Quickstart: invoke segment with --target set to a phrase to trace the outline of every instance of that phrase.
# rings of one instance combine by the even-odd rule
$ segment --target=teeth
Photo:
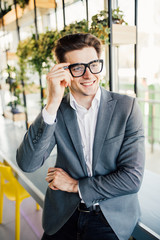
[[[91,82],[87,83],[81,83],[82,85],[87,86],[91,85],[95,82]]]

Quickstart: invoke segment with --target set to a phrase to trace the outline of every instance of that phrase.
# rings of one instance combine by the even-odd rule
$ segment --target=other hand
[[[74,179],[66,172],[63,169],[59,168],[54,168],[52,167],[48,169],[48,173],[46,179],[46,180],[49,184],[48,186],[53,190],[58,190],[70,192],[78,192],[78,180]]]

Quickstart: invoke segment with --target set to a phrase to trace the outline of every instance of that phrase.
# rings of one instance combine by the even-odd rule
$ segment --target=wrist
[[[77,179],[73,185],[73,189],[72,192],[77,193],[78,191],[78,182]]]
[[[56,115],[57,111],[59,106],[57,106],[54,104],[47,104],[45,108],[47,112],[51,115]]]

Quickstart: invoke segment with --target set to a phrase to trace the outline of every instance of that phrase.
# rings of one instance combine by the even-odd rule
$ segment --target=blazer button
[[[38,135],[34,138],[37,140],[39,140],[39,136]]]
[[[41,134],[43,131],[42,127],[41,129],[40,127],[38,130],[38,134],[39,132]]]

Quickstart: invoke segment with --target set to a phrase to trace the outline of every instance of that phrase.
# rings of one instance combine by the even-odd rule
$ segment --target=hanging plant
[[[18,78],[21,85],[22,90],[24,93],[25,95],[25,86],[27,82],[28,79],[26,75],[27,73],[27,69],[28,65],[27,61],[29,56],[29,47],[28,47],[30,42],[30,38],[24,40],[19,42],[16,55],[18,56],[18,61],[19,71],[17,71],[17,78]]]
[[[27,62],[27,60],[29,56],[29,50],[30,38],[28,38],[24,40],[19,42],[16,54],[18,57],[18,63],[20,68],[20,72],[21,76],[24,81],[26,80]]]
[[[80,33],[90,33],[94,35],[101,40],[104,45],[109,43],[109,37],[110,29],[108,26],[108,12],[104,10],[93,16],[91,21],[90,28],[88,22],[84,19],[81,21],[76,21],[66,26],[63,30],[59,31],[58,30],[52,31],[48,31],[39,35],[39,39],[37,41],[34,33],[32,37],[20,42],[18,46],[17,53],[18,58],[19,58],[18,62],[20,67],[20,73],[21,79],[27,80],[26,76],[26,72],[28,64],[31,66],[32,70],[38,72],[40,80],[41,82],[41,77],[43,73],[47,70],[48,71],[51,65],[55,62],[53,54],[53,50],[56,44],[57,40],[64,36],[69,34]],[[124,20],[124,16],[122,11],[118,8],[112,11],[112,19],[114,23],[123,24],[123,23],[128,24]],[[43,92],[43,88],[41,86],[41,92]]]
[[[68,34],[81,33],[88,33],[88,21],[87,21],[84,19],[80,21],[75,21],[75,22],[68,25],[60,32],[61,36],[64,36]]]
[[[33,34],[29,44],[28,47],[29,53],[28,58],[28,62],[32,69],[32,71],[36,71],[38,73],[39,77],[40,88],[41,100],[41,105],[43,108],[44,103],[44,99],[46,94],[42,84],[42,74],[49,70],[51,64],[51,60],[52,62],[54,61],[53,54],[53,47],[54,49],[56,39],[58,39],[59,35],[59,34],[56,30],[55,32],[51,31],[47,31],[46,33],[40,34],[38,39],[36,39],[35,34]],[[55,38],[55,42],[54,40]]]
[[[57,37],[56,32],[50,31],[46,31],[48,32],[39,35],[39,39],[37,40],[36,41],[35,34],[33,34],[29,44],[28,47],[29,51],[28,62],[31,66],[33,71],[34,71],[38,72],[40,76],[41,76],[44,70],[50,68],[50,61],[53,61],[53,52],[52,52],[55,45],[54,37],[55,38]]]
[[[110,30],[108,26],[108,12],[104,10],[105,11],[100,11],[100,13],[93,16],[92,15],[92,20],[91,24],[90,33],[94,35],[101,40],[103,44],[109,44],[109,36]]]
[[[113,23],[118,24],[123,24],[128,25],[128,24],[126,21],[125,23],[123,11],[122,12],[118,6],[118,8],[113,10],[112,13],[112,19]]]
[[[25,72],[27,61],[31,65],[33,70],[41,74],[44,69],[48,69],[50,66],[50,61],[53,61],[53,55],[52,51],[58,39],[68,34],[79,33],[77,32],[87,33],[89,32],[97,37],[105,44],[109,44],[109,36],[110,30],[108,26],[108,12],[104,10],[97,14],[92,17],[91,27],[88,29],[88,23],[85,19],[81,21],[76,21],[66,26],[63,30],[59,31],[47,31],[46,33],[40,34],[38,40],[35,39],[35,34],[32,35],[32,38],[20,42],[18,46],[17,53],[22,74]],[[124,20],[123,16],[123,12],[119,8],[112,10],[112,17],[113,21],[120,24],[124,23],[127,24]]]
[[[91,33],[101,40],[103,44],[109,44],[109,39],[110,29],[108,25],[109,22],[108,11],[104,10],[103,11],[99,11],[101,12],[97,14],[93,16],[92,15],[92,20],[90,29],[90,33]],[[118,8],[113,10],[112,13],[112,17],[113,23],[117,23],[120,24],[125,23],[127,25],[123,17],[124,17],[123,12]]]
[[[24,9],[29,3],[29,0],[16,0],[16,2],[20,7],[20,8]]]
[[[9,89],[14,99],[15,100],[10,101],[7,105],[11,107],[11,112],[13,113],[17,113],[20,111],[17,109],[17,105],[22,105],[21,102],[20,94],[22,93],[22,89],[20,84],[20,80],[19,80],[17,72],[18,72],[16,68],[12,66],[8,65],[7,66],[6,72],[8,73],[8,76],[6,80],[6,83],[9,84],[10,88]]]
[[[10,11],[11,11],[12,7],[12,5],[9,5],[6,9],[2,9],[2,7],[0,13],[0,18],[1,18]]]

